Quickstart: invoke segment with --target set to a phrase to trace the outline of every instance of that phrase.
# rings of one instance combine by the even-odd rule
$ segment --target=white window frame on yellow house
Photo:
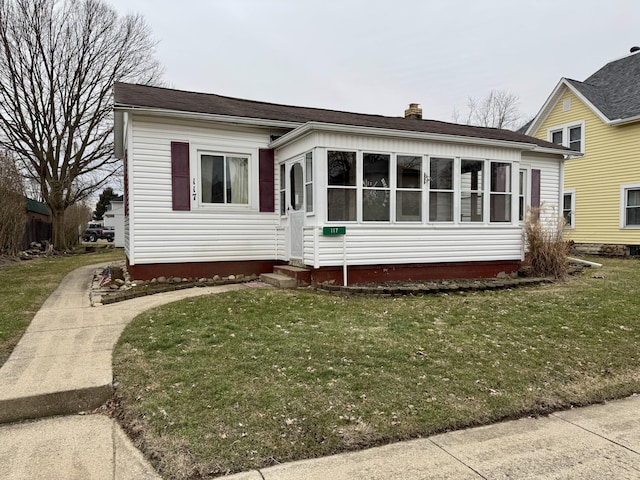
[[[585,120],[579,120],[581,121],[572,122],[561,125],[554,126],[547,129],[547,137],[549,142],[559,144],[569,148],[571,148],[571,144],[575,142],[570,140],[570,134],[571,130],[580,127],[580,150],[571,149],[582,154],[585,152]],[[557,133],[561,133],[562,137],[562,142],[560,143],[555,142],[553,136]]]
[[[620,229],[640,229],[640,224],[627,225],[627,209],[629,208],[628,203],[628,192],[632,190],[640,190],[640,183],[632,184],[621,185],[620,190]],[[637,208],[640,208],[638,205]]]
[[[569,211],[570,217],[570,221],[565,224],[565,229],[575,229],[575,225],[576,199],[576,189],[571,189],[567,190],[564,190],[563,194],[562,205],[562,215],[566,222],[566,212]],[[568,210],[565,208],[564,202],[566,196],[570,196],[571,199],[570,204],[570,209]]]

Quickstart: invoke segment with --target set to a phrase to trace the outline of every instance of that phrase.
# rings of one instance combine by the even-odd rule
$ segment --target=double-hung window
[[[565,227],[571,229],[575,228],[575,190],[569,190],[564,192],[563,197],[563,201],[562,212],[565,223]]]
[[[511,163],[491,162],[490,185],[490,222],[511,222],[511,198],[512,192]]]
[[[357,187],[356,183],[357,163],[356,151],[327,151],[328,180],[328,187],[327,191],[328,201],[328,221],[357,221]]]
[[[390,155],[386,154],[367,153],[363,153],[363,178],[362,201],[362,215],[363,221],[390,221],[390,186],[389,182],[390,162]]]
[[[621,228],[640,228],[640,184],[635,184],[631,185],[621,185]]]
[[[462,159],[460,163],[460,222],[483,222],[483,194],[484,172],[484,161],[480,160],[470,160]]]
[[[306,213],[314,213],[313,181],[313,153],[308,151],[305,155],[305,186],[306,208]]]
[[[279,183],[280,181],[279,192],[280,215],[284,216],[286,213],[286,168],[284,163],[280,164],[279,173]]]
[[[548,140],[553,143],[567,147],[576,152],[584,152],[584,121],[553,127],[548,130]]]
[[[249,201],[248,188],[248,180],[249,158],[245,156],[232,154],[200,154],[202,204],[225,204],[248,205]]]
[[[441,158],[431,157],[429,164],[429,222],[453,222],[454,196],[454,159],[450,158]]]
[[[397,155],[396,160],[396,221],[401,222],[420,222],[422,219],[422,156],[417,156]]]
[[[519,196],[518,200],[519,206],[518,219],[520,222],[524,221],[526,215],[527,195],[527,176],[528,171],[525,169],[521,169],[519,172]]]

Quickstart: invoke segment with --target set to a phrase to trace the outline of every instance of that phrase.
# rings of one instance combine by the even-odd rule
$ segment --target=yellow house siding
[[[565,90],[540,127],[533,135],[544,140],[548,140],[548,129],[570,123],[584,121],[585,129],[584,157],[567,160],[565,164],[564,190],[576,190],[575,228],[566,230],[565,235],[567,239],[580,243],[603,243],[640,245],[640,229],[620,229],[621,206],[620,197],[620,185],[640,183],[640,122],[622,126],[610,126],[603,122],[594,112],[566,87]],[[570,99],[571,105],[569,111],[563,111],[564,99]]]

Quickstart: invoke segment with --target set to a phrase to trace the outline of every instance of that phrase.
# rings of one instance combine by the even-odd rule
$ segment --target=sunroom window
[[[430,159],[429,174],[429,222],[449,222],[453,221],[454,192],[454,160],[450,158],[437,158],[433,157]]]
[[[480,160],[468,160],[462,159],[460,166],[460,178],[461,182],[460,199],[460,220],[463,222],[483,222],[483,203],[484,161]]]
[[[421,190],[422,180],[422,156],[408,156],[398,155],[396,161],[396,220],[400,222],[418,222],[422,220],[422,194]]]
[[[491,162],[491,174],[490,183],[491,187],[490,196],[490,222],[511,222],[511,194],[512,190],[511,183],[511,164],[507,163]]]
[[[327,151],[328,181],[328,188],[327,192],[328,200],[328,221],[357,221],[357,207],[356,162],[356,152],[342,151]]]
[[[212,154],[202,154],[200,158],[201,164],[201,182],[202,202],[213,204],[239,204],[244,205],[248,204],[248,157],[234,155]]]
[[[313,213],[314,209],[313,184],[313,152],[308,152],[305,156],[305,186],[306,208],[306,213]]]
[[[390,161],[390,155],[386,154],[363,153],[363,178],[362,201],[362,213],[363,221],[390,221],[390,190],[389,183]]]
[[[521,169],[519,172],[519,196],[518,201],[519,205],[518,220],[522,222],[525,218],[526,213],[527,191],[527,170]]]

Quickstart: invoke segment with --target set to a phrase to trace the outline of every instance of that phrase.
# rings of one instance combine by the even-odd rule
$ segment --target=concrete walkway
[[[0,424],[0,467],[0,477],[4,479],[155,479],[159,477],[114,421],[101,415],[75,415],[99,407],[112,393],[112,350],[124,327],[141,311],[184,298],[244,288],[240,285],[187,289],[144,297],[110,305],[92,308],[89,302],[89,290],[95,266],[81,268],[69,274],[36,315],[10,358],[0,370]],[[640,479],[640,395],[628,399],[557,413],[540,419],[525,419],[450,433],[358,452],[286,464],[227,477],[231,480],[362,479],[576,479]]]
[[[89,293],[94,271],[104,264],[80,268],[70,273],[39,310],[10,357],[0,369],[0,424],[90,411],[102,405],[112,395],[112,351],[122,331],[133,318],[145,310],[184,298],[246,288],[242,285],[194,288],[153,295],[101,307],[90,307]],[[159,477],[129,441],[115,421],[98,415],[81,416],[76,415],[0,426],[0,479],[142,479]]]

